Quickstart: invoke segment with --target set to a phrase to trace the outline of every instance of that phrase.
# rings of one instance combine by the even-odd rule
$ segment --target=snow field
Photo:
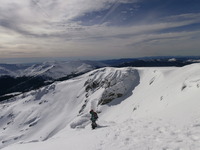
[[[99,150],[109,150],[113,149],[128,150],[149,150],[197,150],[200,148],[199,137],[200,139],[200,132],[196,132],[200,128],[199,124],[194,124],[189,127],[191,128],[186,127],[182,128],[178,128],[169,124],[164,124],[162,119],[155,118],[151,118],[144,120],[129,120],[123,123],[119,124],[102,122],[103,123],[102,127],[99,121],[99,127],[95,130],[91,130],[90,125],[87,126],[83,129],[73,129],[67,128],[50,139],[46,141],[40,142],[34,142],[20,144],[16,144],[3,150],[24,150],[28,149],[33,150],[35,149],[40,150],[44,150],[51,149],[49,150],[57,149],[62,150],[69,149],[73,149],[80,150],[78,149]]]
[[[200,150],[200,85],[200,64],[195,64],[179,68],[172,67],[168,68],[104,68],[93,71],[79,77],[66,81],[56,83],[38,90],[24,94],[9,102],[1,104],[0,121],[0,147],[4,150],[53,150],[57,149],[62,150],[66,149],[81,150],[163,150]],[[94,109],[99,113],[98,128],[91,131],[89,109]],[[109,104],[101,105],[97,104],[110,100]]]

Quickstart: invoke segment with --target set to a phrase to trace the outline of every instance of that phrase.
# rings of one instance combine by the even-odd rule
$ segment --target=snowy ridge
[[[58,79],[64,77],[73,73],[84,73],[93,70],[97,67],[99,67],[106,66],[106,65],[101,63],[89,61],[65,61],[61,62],[54,61],[50,62],[44,62],[40,64],[28,65],[14,65],[0,64],[0,76],[2,76],[6,75],[15,77],[30,76],[43,76],[54,79]]]
[[[38,76],[36,75],[45,76],[54,79],[56,79],[61,78],[73,73],[84,73],[88,71],[94,70],[95,68],[96,67],[89,64],[85,64],[85,62],[79,61],[73,62],[75,61],[70,61],[68,62],[45,62],[41,64],[32,66],[24,71],[26,75],[31,76]]]
[[[200,147],[200,113],[199,109],[200,103],[199,99],[200,95],[200,64],[194,64],[179,68],[109,68],[110,67],[95,70],[73,79],[62,82],[58,82],[43,88],[23,94],[7,102],[1,103],[0,122],[0,147],[4,150],[56,150],[73,149],[78,150],[82,149],[101,150],[127,150],[131,149],[138,150],[167,150],[171,149],[178,150],[184,149],[189,150],[198,150]],[[91,130],[89,118],[89,109],[95,109],[99,114],[98,126],[97,130]]]

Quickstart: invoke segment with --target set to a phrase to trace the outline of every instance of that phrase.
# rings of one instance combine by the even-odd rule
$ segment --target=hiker
[[[97,114],[94,110],[90,110],[91,118],[90,119],[92,122],[91,127],[92,125],[92,129],[95,129],[97,127],[96,120],[98,119],[98,115]]]

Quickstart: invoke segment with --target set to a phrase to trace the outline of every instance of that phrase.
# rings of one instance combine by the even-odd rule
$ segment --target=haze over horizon
[[[70,0],[66,1],[60,0],[12,0],[6,1],[0,0],[0,63],[5,62],[9,63],[14,62],[31,62],[45,60],[68,58],[69,59],[88,59],[92,60],[99,59],[107,59],[156,56],[200,56],[200,5],[200,1],[196,0],[169,0],[165,1],[155,0]]]

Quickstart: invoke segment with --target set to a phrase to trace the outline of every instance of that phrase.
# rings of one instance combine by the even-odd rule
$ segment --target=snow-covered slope
[[[64,62],[45,62],[41,64],[35,65],[34,65],[30,67],[25,70],[24,69],[24,74],[28,75],[29,76],[38,76],[36,75],[45,76],[54,79],[58,79],[64,77],[68,75],[75,74],[84,73],[93,70],[97,67],[101,67],[106,65],[104,65],[99,63],[96,63],[88,61],[68,61]]]
[[[80,150],[127,150],[131,149],[138,150],[165,150],[170,149],[183,150],[196,150],[200,149],[200,108],[200,64],[194,64],[179,68],[102,68],[64,82],[58,82],[43,88],[23,94],[9,101],[0,104],[0,147],[4,150],[53,150],[57,149],[62,150],[69,149]],[[99,113],[98,128],[95,130],[91,130],[88,110],[93,109]]]

